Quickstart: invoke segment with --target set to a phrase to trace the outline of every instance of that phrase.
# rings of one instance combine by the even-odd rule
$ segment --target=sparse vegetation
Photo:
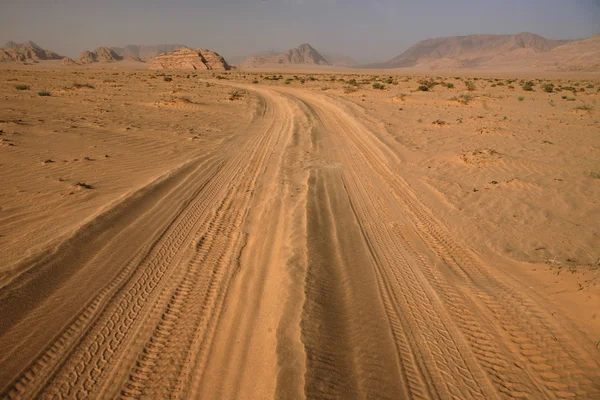
[[[476,90],[476,86],[474,82],[470,81],[465,81],[465,85],[468,91],[474,91]]]
[[[170,82],[172,81],[172,77],[165,77],[162,79],[166,82]]]
[[[74,82],[76,83],[73,83],[72,87],[77,89],[82,88],[88,88],[92,89],[96,88],[92,85],[88,83],[80,83]]]
[[[20,85],[16,85],[15,88],[17,90],[22,90],[20,91],[28,90],[31,88],[27,85],[21,84]]]
[[[358,89],[358,88],[354,86],[344,86],[344,93],[347,94],[354,93],[359,90]]]
[[[525,99],[525,97],[524,96],[520,96],[516,99],[518,99],[518,101],[524,101]]]
[[[252,84],[257,84],[260,82],[258,80],[254,79],[252,82]]]
[[[44,97],[51,96],[51,93],[48,91],[43,90],[45,91],[40,91],[38,92],[38,96]]]
[[[596,179],[600,179],[600,171],[590,171],[586,174],[590,177]]]
[[[522,89],[526,91],[531,91],[535,90],[533,88],[534,84],[531,80],[530,82],[527,82],[522,85]]]
[[[441,126],[446,125],[448,124],[444,121],[439,119],[436,120],[431,123],[434,125]]]
[[[429,91],[429,87],[426,85],[422,85],[420,86],[419,86],[417,90],[422,91]]]
[[[548,93],[552,93],[553,92],[555,88],[554,84],[550,83],[545,83],[547,84],[543,84],[542,87],[543,90]]]
[[[385,89],[385,85],[382,84],[378,82],[377,82],[372,85],[373,89],[385,90],[383,89]]]
[[[467,105],[470,101],[474,99],[474,96],[473,96],[469,94],[462,94],[458,96],[455,96],[449,99],[451,101],[457,101],[463,104]]]
[[[593,107],[587,104],[583,104],[576,107],[575,108],[576,111],[582,111],[590,113],[593,109]]]
[[[229,100],[232,101],[240,99],[243,97],[243,91],[238,90],[234,90],[230,92]]]

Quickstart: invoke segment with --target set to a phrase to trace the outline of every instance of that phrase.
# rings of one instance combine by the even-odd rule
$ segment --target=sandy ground
[[[128,68],[58,68],[54,65],[0,69],[0,394],[9,398],[199,398],[203,399],[504,398],[600,398],[600,161],[599,78],[593,76],[448,73],[439,77],[349,70],[307,71],[159,72]],[[523,91],[520,80],[535,79],[534,91]],[[549,82],[563,90],[547,94],[541,87]]]

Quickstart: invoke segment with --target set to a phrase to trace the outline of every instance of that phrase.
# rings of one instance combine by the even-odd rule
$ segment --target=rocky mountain
[[[111,47],[110,49],[114,51],[117,54],[122,57],[132,57],[144,60],[152,59],[161,54],[165,54],[181,48],[185,48],[189,47],[184,45],[178,44],[160,44],[156,45],[127,45],[123,47]]]
[[[160,55],[153,59],[150,69],[181,69],[204,70],[227,70],[231,69],[230,65],[226,62],[224,58],[217,53],[210,50],[201,48],[197,49],[181,48],[166,54]]]
[[[447,37],[424,40],[419,42],[398,56],[384,63],[370,65],[366,67],[390,68],[413,67],[432,65],[459,67],[479,67],[492,62],[496,57],[517,59],[551,51],[551,50],[568,42],[563,40],[552,40],[530,33],[521,33],[513,35],[480,34],[476,35]]]
[[[259,67],[267,65],[292,65],[296,64],[311,65],[331,65],[326,58],[310,45],[308,44],[303,44],[298,47],[277,55],[267,56],[258,56],[250,57],[240,65],[245,68],[250,68]]]
[[[560,71],[583,72],[600,72],[600,33],[589,38],[570,42],[554,48],[551,51],[526,57],[519,58],[518,60],[510,59],[505,60],[501,59],[494,60],[493,67],[513,67]]]
[[[88,51],[82,52],[78,61],[80,64],[103,63],[109,63],[123,60],[123,57],[120,56],[115,52],[109,48],[105,47],[97,47],[94,52]]]
[[[28,41],[24,43],[17,43],[9,40],[0,51],[0,62],[36,62],[44,60],[59,60],[65,58],[52,51],[44,49],[39,46],[32,41]]]

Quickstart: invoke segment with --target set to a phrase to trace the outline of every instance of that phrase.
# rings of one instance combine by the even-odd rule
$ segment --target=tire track
[[[421,265],[414,271],[426,271],[427,276],[421,277],[424,283],[432,285],[434,294],[444,303],[440,312],[450,311],[453,321],[467,341],[478,362],[486,371],[498,393],[511,397],[589,398],[599,394],[597,385],[598,365],[589,355],[572,347],[573,338],[553,326],[545,312],[531,301],[492,275],[453,240],[441,224],[416,198],[412,191],[391,168],[389,161],[365,128],[349,118],[337,107],[315,101],[320,106],[323,120],[328,120],[332,131],[343,132],[348,140],[338,142],[338,148],[354,148],[341,156],[351,168],[348,179],[351,196],[357,198],[354,202],[357,209],[366,201],[374,206],[358,212],[360,220],[372,220],[364,226],[367,238],[373,237],[374,248],[379,240],[369,225],[379,221],[390,221],[394,229],[386,229],[394,239],[388,243],[410,243],[403,251],[410,255],[410,264]],[[453,274],[445,273],[436,265],[426,261],[416,252],[407,235],[403,234],[399,224],[394,224],[396,216],[381,214],[380,209],[398,208],[406,221],[404,227],[412,225],[423,241],[445,265],[451,268]],[[371,171],[385,190],[381,194],[382,202],[372,203],[378,190],[374,185],[363,191],[365,197],[359,198],[360,187],[374,178],[363,174],[365,170]],[[468,297],[460,296],[450,288],[466,286]],[[504,331],[504,335],[494,334],[495,329],[483,329],[490,322]],[[493,320],[483,317],[490,314]]]
[[[272,126],[263,136],[263,140],[253,148],[253,154],[246,158],[249,167],[238,176],[239,182],[233,186],[212,217],[200,231],[204,232],[197,242],[195,254],[181,283],[174,289],[167,307],[135,365],[122,389],[122,395],[126,398],[137,398],[141,396],[151,396],[156,398],[175,397],[184,397],[189,394],[191,371],[200,381],[220,312],[230,281],[238,266],[239,250],[243,236],[242,225],[245,219],[254,187],[270,151],[277,139],[278,134]]]
[[[109,285],[99,295],[81,315],[47,351],[6,392],[7,398],[79,398],[91,396],[109,374],[113,361],[123,350],[140,323],[148,313],[162,287],[166,286],[178,261],[182,258],[184,250],[213,204],[223,193],[224,189],[234,187],[235,176],[245,177],[239,172],[244,170],[245,154],[259,148],[264,154],[268,149],[263,140],[270,132],[264,129],[244,140],[245,144],[235,143],[231,146],[242,150],[223,163],[212,178],[201,185],[183,209],[140,262],[133,262]],[[48,359],[54,360],[54,365],[40,373]],[[56,348],[65,350],[57,357]],[[99,310],[99,315],[94,318],[89,317]],[[118,283],[125,277],[123,285]],[[91,321],[88,326],[86,319]]]

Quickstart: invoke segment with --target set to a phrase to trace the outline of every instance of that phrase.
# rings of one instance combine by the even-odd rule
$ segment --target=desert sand
[[[600,398],[600,110],[599,75],[449,71],[440,76],[402,71],[314,70],[155,71],[114,65],[102,66],[4,65],[0,72],[0,397],[12,399],[152,398],[211,399],[409,399]]]

